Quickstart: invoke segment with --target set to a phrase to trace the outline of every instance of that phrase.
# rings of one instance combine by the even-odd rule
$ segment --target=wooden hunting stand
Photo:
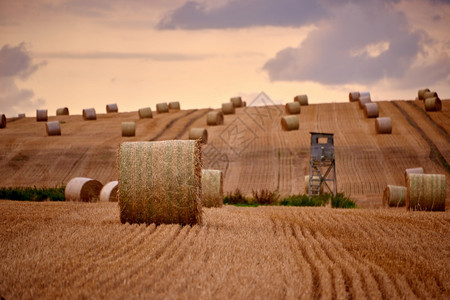
[[[310,164],[309,185],[309,197],[319,195],[322,184],[326,187],[329,192],[336,196],[337,192],[337,187],[335,163],[334,146],[334,135],[329,133],[322,133],[310,132],[311,136]],[[333,182],[333,191],[329,186],[328,182]]]

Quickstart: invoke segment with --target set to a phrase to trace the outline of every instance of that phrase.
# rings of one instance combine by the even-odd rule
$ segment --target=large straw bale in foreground
[[[231,103],[223,103],[222,106],[222,111],[224,115],[229,114],[235,114],[235,108],[233,104],[233,103],[229,102]]]
[[[135,122],[123,122],[121,123],[122,129],[122,137],[131,137],[135,136],[136,125]]]
[[[6,123],[7,123],[5,114],[1,114],[0,117],[0,128],[4,128],[6,127]]]
[[[117,196],[118,186],[118,181],[111,181],[104,185],[100,192],[100,201],[105,202],[117,202],[118,200]]]
[[[299,102],[295,101],[293,102],[286,103],[285,108],[286,113],[289,114],[300,114],[301,112],[301,106]]]
[[[195,225],[202,222],[201,181],[201,146],[199,141],[170,140],[155,142],[130,142],[122,143],[119,150],[119,183],[118,196],[121,222],[155,224],[172,223]]]
[[[360,93],[357,91],[353,92],[350,92],[349,95],[349,100],[350,102],[354,102],[359,100]]]
[[[418,91],[418,100],[425,100],[424,95],[426,92],[430,92],[431,91],[427,88],[419,90]]]
[[[59,108],[56,110],[56,114],[57,116],[64,115],[69,115],[69,109],[66,107],[61,107],[63,108]]]
[[[291,116],[285,116],[281,118],[281,122],[282,130],[285,131],[298,130],[299,128],[299,121],[298,117],[294,115],[289,115]]]
[[[425,107],[426,111],[441,111],[442,109],[442,105],[441,100],[437,97],[434,97],[430,98],[426,98],[424,102]]]
[[[106,111],[107,113],[111,113],[118,112],[118,107],[116,103],[112,103],[114,104],[107,104],[106,107]]]
[[[169,112],[169,108],[167,103],[160,103],[156,104],[156,109],[157,113],[167,113]]]
[[[139,114],[139,118],[141,119],[146,118],[151,118],[153,117],[151,108],[149,107],[145,107],[147,108],[143,108],[139,109],[138,114]]]
[[[61,134],[61,130],[60,123],[61,122],[57,121],[46,122],[46,131],[48,136],[60,136]]]
[[[39,122],[47,122],[48,120],[48,118],[47,109],[37,109],[36,112],[36,121]]]
[[[201,143],[206,144],[208,139],[208,133],[206,129],[204,128],[192,128],[189,133],[189,140],[199,140]]]
[[[224,123],[224,117],[222,111],[212,111],[207,113],[207,125],[211,126],[218,125],[223,125]]]
[[[230,101],[236,109],[237,108],[243,107],[243,103],[241,97],[232,97],[231,99],[230,97]]]
[[[220,170],[216,170],[202,169],[202,176],[201,180],[202,186],[202,203],[203,207],[221,207],[223,204],[223,172]]]
[[[82,115],[84,120],[96,120],[97,118],[97,117],[96,113],[95,108],[87,108],[82,110]]]
[[[383,206],[396,207],[398,207],[405,206],[406,198],[407,188],[403,186],[399,186],[389,185],[385,188],[383,195]]]
[[[446,189],[446,179],[445,175],[437,174],[409,174],[407,177],[407,185],[406,208],[410,210],[444,211],[445,211]]]
[[[376,133],[381,134],[391,134],[392,132],[392,125],[391,118],[389,117],[377,117],[375,123]]]
[[[366,103],[364,106],[364,113],[367,119],[368,118],[375,118],[379,117],[379,112],[378,105],[375,103]]]
[[[301,95],[298,95],[294,97],[294,102],[298,102],[303,106],[307,106],[308,104],[308,96],[305,94]]]
[[[180,103],[177,101],[173,102],[171,102],[168,104],[168,108],[172,110],[180,110]]]
[[[96,202],[99,201],[100,192],[103,186],[99,181],[90,178],[80,177],[75,177],[70,180],[67,184],[65,190],[65,200],[68,201]]]

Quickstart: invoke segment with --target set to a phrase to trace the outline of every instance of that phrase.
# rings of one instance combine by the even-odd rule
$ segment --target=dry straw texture
[[[406,205],[407,209],[412,210],[442,211],[445,211],[446,187],[446,179],[445,175],[437,174],[409,174],[407,178],[407,192]]]
[[[0,128],[6,128],[6,118],[5,114],[1,114],[0,117]]]
[[[212,111],[207,114],[207,125],[212,125],[210,126],[219,125],[223,125],[224,123],[224,117],[222,111]]]
[[[301,106],[299,102],[295,101],[293,102],[286,103],[285,108],[286,113],[289,114],[300,114],[301,112]]]
[[[62,115],[69,115],[69,109],[66,107],[62,107],[64,108],[59,108],[56,110],[56,114],[57,116]]]
[[[165,113],[169,112],[169,108],[167,103],[160,103],[156,104],[156,109],[157,113]]]
[[[192,128],[189,133],[189,140],[199,140],[201,143],[206,144],[208,139],[208,133],[206,129],[204,128]]]
[[[403,186],[399,186],[389,185],[385,188],[383,195],[383,206],[396,207],[398,207],[405,206],[406,198],[407,188]]]
[[[61,122],[57,121],[46,122],[46,131],[48,136],[60,136],[61,134],[61,130],[60,123]]]
[[[221,207],[223,204],[223,172],[220,170],[216,170],[202,169],[202,176],[201,180],[202,186],[202,207]]]
[[[120,211],[120,219],[122,223],[145,223],[168,224],[173,223],[194,225],[202,222],[201,183],[201,144],[197,141],[170,140],[157,142],[130,142],[122,143],[119,150],[119,190],[118,196]]]
[[[370,95],[369,97],[367,96],[360,96],[359,101],[359,105],[360,109],[364,109],[365,105],[369,103],[371,103]]]
[[[37,109],[36,112],[36,121],[39,122],[46,122],[48,121],[47,110],[48,109]]]
[[[83,109],[82,113],[84,121],[85,120],[96,120],[97,118],[96,112],[94,108],[89,108],[87,109]]]
[[[147,108],[142,108],[138,110],[139,117],[140,119],[147,118],[151,118],[153,117],[151,108],[149,107],[145,107]]]
[[[107,113],[111,113],[118,112],[118,107],[116,103],[112,103],[114,104],[107,104],[106,107],[106,111]]]
[[[425,99],[430,98],[438,97],[438,96],[437,92],[433,91],[427,91],[429,92],[424,92],[423,96],[423,100],[427,100]]]
[[[104,185],[100,192],[100,201],[105,202],[117,202],[118,200],[117,194],[118,188],[118,181],[111,181]]]
[[[306,175],[305,178],[305,185],[304,192],[305,194],[309,194],[309,180],[310,176],[308,175]],[[324,189],[324,185],[322,184],[320,187],[319,193],[322,194],[323,194]],[[319,179],[319,177],[317,176],[313,176],[314,179]]]
[[[300,105],[304,106],[308,105],[308,96],[305,94],[301,95],[298,95],[294,97],[294,102],[299,102],[300,104]]]
[[[366,103],[364,107],[364,113],[367,119],[368,118],[375,118],[379,117],[379,112],[378,105],[375,103]]]
[[[431,98],[426,98],[424,103],[426,111],[441,111],[442,109],[442,105],[441,100],[437,97],[433,97]]]
[[[297,116],[283,116],[281,119],[281,125],[283,130],[285,131],[298,130],[299,128],[299,120]]]
[[[103,186],[99,181],[90,178],[80,177],[75,177],[68,182],[65,188],[65,200],[68,201],[96,202],[99,201],[100,192]]]
[[[232,97],[231,99],[230,97],[230,102],[232,103],[234,107],[239,108],[239,107],[243,107],[243,103],[241,97]]]
[[[135,122],[122,122],[122,137],[131,137],[135,136],[135,131],[136,127]]]
[[[177,100],[176,102],[171,102],[168,104],[168,108],[172,110],[180,110],[180,104]]]
[[[360,93],[356,91],[354,92],[350,92],[349,95],[349,101],[352,102],[358,101],[360,94]]]
[[[419,90],[418,91],[418,100],[425,100],[424,95],[426,92],[430,92],[431,91],[427,88]]]
[[[229,102],[231,103],[223,103],[222,106],[222,111],[224,115],[229,114],[235,114],[235,108],[233,104],[233,103]]]
[[[376,133],[381,134],[391,134],[392,132],[392,125],[391,118],[389,117],[377,117],[375,123]]]

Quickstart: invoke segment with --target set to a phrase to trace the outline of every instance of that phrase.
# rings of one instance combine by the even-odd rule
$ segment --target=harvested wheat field
[[[0,220],[0,295],[6,299],[24,298],[117,299],[143,298],[148,299],[313,299],[317,298],[332,299],[396,299],[433,298],[448,299],[450,295],[450,261],[448,255],[450,251],[450,212],[408,212],[403,209],[391,209],[387,210],[274,207],[240,208],[229,206],[204,209],[204,224],[192,226],[167,225],[153,226],[120,224],[118,203],[28,202],[0,201],[2,216]]]

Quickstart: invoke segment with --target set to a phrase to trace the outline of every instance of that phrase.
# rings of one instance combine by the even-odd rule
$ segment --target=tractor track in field
[[[188,116],[196,112],[199,109],[194,109],[190,111],[173,119],[168,123],[166,125],[159,133],[149,140],[150,141],[156,141],[167,131],[179,120]]]
[[[449,134],[446,130],[445,128],[444,128],[430,117],[428,114],[413,101],[406,101],[406,103],[421,113],[424,118],[434,127],[438,130],[438,132],[442,134],[449,143],[450,143],[450,138]]]
[[[194,122],[201,118],[213,109],[209,109],[199,115],[190,119],[183,128],[175,137],[174,139],[180,139],[190,127]]]

